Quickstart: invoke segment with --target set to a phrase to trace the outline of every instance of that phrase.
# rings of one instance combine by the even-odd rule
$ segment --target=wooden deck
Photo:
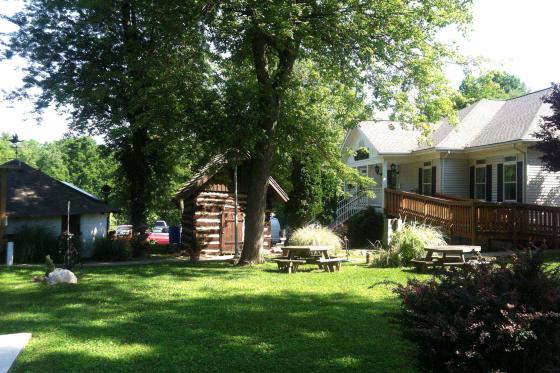
[[[421,221],[440,228],[444,233],[451,237],[469,238],[472,243],[493,239],[512,240],[516,246],[519,240],[546,240],[549,246],[556,249],[559,244],[560,207],[555,207],[513,203],[493,203],[471,200],[446,199],[441,197],[431,197],[389,189],[385,189],[385,211],[388,216],[405,218],[409,220]]]

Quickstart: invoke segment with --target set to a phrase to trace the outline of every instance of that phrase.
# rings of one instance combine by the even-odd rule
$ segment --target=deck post
[[[383,158],[382,165],[382,190],[384,191],[387,189],[388,185],[388,161],[384,159]],[[382,193],[383,199],[381,202],[381,206],[385,206],[385,193]]]
[[[471,212],[471,244],[475,244],[475,243],[477,239],[477,208],[476,203],[473,199],[470,204]]]
[[[511,208],[511,217],[512,221],[511,222],[511,226],[513,238],[513,243],[514,249],[516,249],[518,245],[518,231],[517,233],[518,227],[517,220],[518,218],[517,209],[514,205]]]

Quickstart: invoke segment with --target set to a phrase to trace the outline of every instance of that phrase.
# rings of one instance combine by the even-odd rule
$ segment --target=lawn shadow
[[[0,323],[0,332],[30,330],[39,339],[16,365],[14,372],[65,371],[96,371],[151,372],[155,371],[240,372],[361,371],[365,370],[378,372],[411,371],[412,346],[401,339],[399,331],[385,315],[398,307],[398,300],[389,293],[373,298],[348,293],[344,288],[324,294],[315,294],[312,289],[286,290],[272,294],[258,293],[244,294],[243,289],[221,291],[215,280],[234,281],[255,275],[253,271],[262,271],[274,281],[289,279],[286,274],[271,275],[272,270],[228,267],[218,264],[193,265],[179,264],[159,265],[155,268],[127,268],[120,271],[126,284],[105,277],[109,273],[114,274],[115,269],[99,268],[86,275],[79,286],[51,287],[39,284],[16,292],[0,288],[0,314],[12,316],[9,323]],[[163,295],[148,286],[157,287],[157,275],[175,281],[199,278],[210,284],[206,293],[191,294],[182,287],[168,287]],[[40,341],[48,333],[55,333],[54,341]],[[52,342],[60,342],[61,346],[53,349]],[[131,286],[130,282],[138,282],[138,287]]]

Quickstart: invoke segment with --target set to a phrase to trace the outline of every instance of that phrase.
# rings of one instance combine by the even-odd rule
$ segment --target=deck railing
[[[393,190],[385,189],[385,211],[387,215],[420,221],[436,226],[450,236],[470,238],[473,242],[479,239],[510,239],[516,242],[520,239],[546,239],[554,248],[558,248],[560,226],[560,207],[555,207],[513,203],[491,203],[473,200],[450,200],[440,197],[432,197]]]

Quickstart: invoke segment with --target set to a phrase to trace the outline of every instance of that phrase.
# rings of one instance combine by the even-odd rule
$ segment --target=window
[[[481,200],[485,200],[486,198],[486,167],[477,167],[475,170],[475,198]]]
[[[368,166],[359,166],[361,167],[357,167],[358,172],[363,176],[368,176],[367,167]]]
[[[422,189],[424,195],[431,195],[432,191],[432,169],[430,168],[424,168],[423,171],[422,178],[423,182]]]
[[[503,170],[504,190],[504,201],[516,201],[517,197],[517,167],[515,163],[510,163],[508,164],[504,164]]]

